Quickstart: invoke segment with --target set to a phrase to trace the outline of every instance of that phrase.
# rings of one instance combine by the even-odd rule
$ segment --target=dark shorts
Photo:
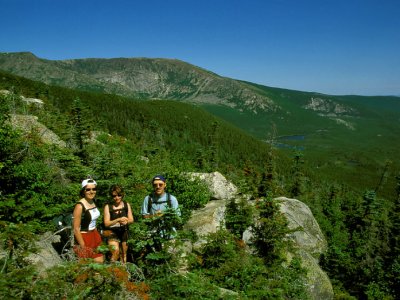
[[[87,232],[82,232],[81,234],[83,239],[85,243],[85,247],[80,247],[77,243],[74,247],[74,251],[79,258],[95,258],[103,256],[103,254],[99,253],[97,253],[96,248],[101,245],[102,241],[101,237],[98,231],[95,228],[95,230]]]
[[[103,231],[103,236],[107,238],[110,242],[110,240],[114,240],[120,242],[126,242],[128,239],[128,235],[129,231],[127,226],[123,226],[123,227],[110,228],[106,230]]]

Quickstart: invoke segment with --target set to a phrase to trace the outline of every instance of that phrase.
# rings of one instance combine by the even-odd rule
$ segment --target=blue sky
[[[394,0],[194,0],[110,0],[0,0],[1,13],[0,22],[0,52],[30,51],[40,58],[55,60],[79,58],[145,57],[172,58],[182,60],[224,76],[270,86],[336,95],[350,94],[367,95],[400,95],[400,0]]]

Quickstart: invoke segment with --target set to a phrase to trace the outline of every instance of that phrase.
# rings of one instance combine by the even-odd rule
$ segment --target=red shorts
[[[102,241],[101,237],[97,230],[96,229],[88,232],[82,232],[81,234],[83,239],[85,243],[85,247],[81,248],[78,244],[74,246],[74,251],[79,258],[95,258],[103,256],[103,254],[99,253],[97,253],[96,248],[101,245]]]

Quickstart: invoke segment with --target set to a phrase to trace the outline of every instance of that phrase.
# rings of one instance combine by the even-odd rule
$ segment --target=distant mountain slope
[[[354,186],[374,188],[380,179],[387,160],[392,162],[390,170],[391,174],[398,173],[400,166],[398,158],[400,123],[400,97],[329,96],[317,93],[303,92],[262,86],[247,82],[240,82],[279,105],[279,109],[255,113],[251,110],[212,103],[200,103],[203,108],[257,138],[274,144],[279,148],[290,154],[294,151],[301,150],[307,162],[321,176],[330,178],[334,181],[339,178]],[[204,140],[204,123],[212,131],[211,121],[209,117],[204,118],[196,111],[193,122],[182,124],[189,116],[183,107],[195,107],[174,101],[135,101],[131,98],[125,101],[132,102],[132,106],[121,105],[120,97],[111,94],[80,92],[62,88],[52,87],[4,72],[0,71],[0,88],[13,90],[27,96],[46,99],[63,111],[69,110],[71,100],[78,96],[92,107],[94,116],[110,119],[110,126],[122,135],[131,134],[139,138],[144,131],[159,127],[155,120],[168,123],[166,132],[175,132],[178,137],[183,137],[190,143],[188,152],[196,155],[199,150],[198,143],[192,139],[196,136]],[[248,153],[258,153],[253,149],[259,149],[261,145],[248,140],[244,143],[237,141],[242,139],[240,134],[230,134],[227,130],[220,128],[225,140],[219,142],[225,153],[231,152],[240,145],[245,145],[246,150],[241,151],[248,154],[236,156],[232,162],[249,160]],[[25,59],[13,62],[26,71],[37,70],[38,75],[51,79],[47,72],[39,72],[40,68],[34,65],[41,62],[32,55],[32,64]],[[164,141],[174,146],[181,144],[174,142],[171,136]],[[188,124],[192,127],[192,132],[186,133]],[[385,193],[392,194],[392,190],[382,189]],[[262,166],[264,158],[258,160]],[[209,145],[209,141],[199,143]]]
[[[48,84],[89,91],[95,91],[143,99],[167,99],[182,100],[199,103],[220,104],[242,110],[248,110],[256,112],[277,110],[278,106],[270,99],[259,91],[257,87],[235,80],[219,76],[213,73],[187,63],[178,60],[141,58],[85,59],[79,59],[56,61],[41,59],[28,52],[19,53],[0,53],[0,69],[34,80],[41,81]]]
[[[79,98],[87,112],[85,118],[89,123],[93,130],[106,132],[115,135],[123,136],[137,143],[148,154],[154,155],[159,148],[182,155],[187,159],[193,162],[207,158],[212,155],[225,164],[234,165],[240,168],[245,161],[257,162],[266,157],[270,148],[269,146],[240,129],[209,113],[200,107],[178,101],[168,100],[152,100],[146,101],[127,98],[115,95],[81,91],[52,86],[4,72],[0,70],[0,94],[8,94],[12,91],[23,96],[26,102],[35,100],[40,101],[46,112],[46,117],[38,120],[64,140],[71,139],[70,132],[66,130],[62,120],[66,121],[61,115],[70,115],[74,100]],[[36,106],[30,106],[31,110],[43,117]],[[212,149],[218,144],[218,152]],[[34,96],[43,100],[33,99]],[[57,114],[60,119],[56,119]]]
[[[141,58],[81,59],[54,61],[39,58],[28,52],[0,53],[0,69],[16,75],[54,85],[87,91],[94,91],[139,99],[155,99],[176,100],[200,104],[209,110],[260,138],[264,139],[273,122],[277,126],[279,135],[308,134],[327,129],[332,132],[345,130],[346,133],[363,131],[365,124],[368,120],[371,127],[383,127],[387,129],[398,123],[397,115],[400,111],[400,97],[334,96],[269,87],[223,77],[198,67],[178,60]],[[386,134],[385,130],[375,128],[378,134]]]

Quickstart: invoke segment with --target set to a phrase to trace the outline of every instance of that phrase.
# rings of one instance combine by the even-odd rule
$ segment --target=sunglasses
[[[113,198],[118,197],[123,197],[123,195],[119,194],[113,194],[112,196]]]
[[[155,183],[154,182],[153,187],[160,187],[164,186],[164,183]]]
[[[85,191],[87,192],[92,191],[96,191],[96,188],[86,188]]]

